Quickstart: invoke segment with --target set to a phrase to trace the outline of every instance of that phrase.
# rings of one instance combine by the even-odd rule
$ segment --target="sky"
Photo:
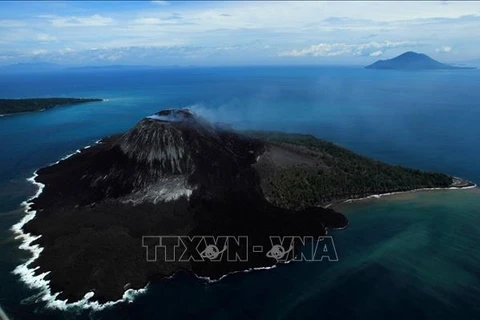
[[[181,65],[288,65],[307,64],[360,65],[395,56],[406,51],[421,52],[443,62],[458,63],[480,59],[480,1],[306,1],[129,1],[55,1],[0,1],[0,65],[30,62],[47,62],[71,65]]]

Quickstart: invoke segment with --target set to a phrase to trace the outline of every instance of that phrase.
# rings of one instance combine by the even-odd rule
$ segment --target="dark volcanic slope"
[[[62,292],[58,298],[68,298],[70,302],[81,299],[87,292],[95,291],[94,299],[102,301],[120,298],[126,288],[141,288],[152,278],[169,276],[180,270],[189,270],[198,275],[217,279],[230,272],[273,265],[277,262],[263,253],[249,253],[248,262],[205,261],[173,262],[165,261],[162,249],[158,249],[157,262],[146,262],[146,250],[142,245],[142,235],[248,235],[249,246],[258,245],[271,246],[269,235],[325,235],[325,228],[341,228],[347,225],[346,217],[332,210],[317,207],[294,210],[273,205],[264,198],[259,172],[252,166],[268,147],[263,141],[214,127],[186,110],[165,110],[143,120],[125,134],[106,138],[100,143],[56,164],[38,171],[36,181],[46,184],[43,193],[33,201],[32,209],[37,210],[36,217],[24,226],[24,231],[36,235],[43,235],[37,241],[44,249],[32,267],[38,266],[37,274],[48,271],[52,292]],[[187,246],[190,253],[196,252],[194,243]]]
[[[409,51],[402,54],[394,58],[386,60],[379,60],[372,64],[365,67],[365,68],[370,69],[397,69],[416,70],[420,70],[453,69],[473,69],[475,68],[463,67],[458,67],[445,64],[437,61],[424,54]]]

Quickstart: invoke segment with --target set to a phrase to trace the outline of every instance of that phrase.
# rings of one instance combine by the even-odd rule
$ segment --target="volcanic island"
[[[73,303],[86,297],[99,303],[121,299],[127,289],[142,289],[151,281],[161,281],[183,271],[204,279],[217,280],[231,273],[274,266],[280,263],[264,252],[249,253],[247,261],[211,261],[207,259],[167,260],[163,247],[157,247],[156,261],[147,261],[144,237],[153,235],[198,236],[248,236],[249,246],[271,246],[270,236],[325,236],[328,230],[344,229],[349,223],[346,217],[327,206],[332,203],[379,194],[427,188],[469,187],[470,182],[444,174],[427,172],[390,165],[359,155],[327,141],[308,135],[255,131],[235,131],[207,121],[187,109],[168,109],[145,118],[127,132],[107,137],[52,165],[38,170],[33,181],[43,187],[27,205],[30,216],[17,226],[17,232],[30,237],[29,247],[41,248],[41,253],[23,266],[48,283],[49,289],[55,298]],[[197,252],[199,245],[192,242],[186,248],[190,253]],[[236,248],[241,251],[250,248]]]

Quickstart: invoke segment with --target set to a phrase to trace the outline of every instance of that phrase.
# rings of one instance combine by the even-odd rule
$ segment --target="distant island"
[[[450,69],[448,70],[457,69],[476,69],[473,67],[462,67],[454,66],[442,63],[433,59],[425,54],[410,51],[402,54],[394,58],[386,60],[379,60],[372,64],[365,67],[365,68],[370,69],[388,69],[411,70],[435,70]]]
[[[141,70],[164,69],[173,69],[182,67],[177,65],[124,65],[120,64],[112,65],[82,65],[58,64],[46,62],[28,62],[24,63],[20,63],[7,65],[0,65],[0,73],[9,74],[42,73],[74,72],[101,71],[122,71]],[[184,66],[187,67],[196,67],[194,66]]]
[[[61,70],[65,68],[62,64],[58,64],[46,62],[25,62],[23,63],[19,63],[7,65],[0,66],[0,73],[31,73],[44,72],[57,71]]]
[[[27,112],[37,111],[41,111],[55,107],[60,106],[79,104],[81,103],[98,102],[103,101],[103,99],[91,98],[28,98],[26,99],[0,99],[0,115],[20,113]]]
[[[52,165],[39,169],[31,180],[41,187],[36,196],[25,204],[28,214],[12,229],[25,240],[23,248],[38,253],[15,271],[31,286],[47,289],[60,300],[68,299],[69,303],[87,298],[102,302],[120,299],[126,290],[142,289],[148,282],[170,277],[179,272],[189,272],[203,279],[218,280],[230,273],[274,266],[280,262],[268,254],[272,244],[270,236],[286,236],[313,237],[324,236],[328,230],[345,228],[348,224],[347,217],[327,206],[332,203],[384,193],[430,188],[470,187],[472,183],[452,176],[389,165],[360,155],[310,135],[252,131],[233,131],[209,122],[186,109],[161,110],[143,119],[127,132],[107,137]],[[213,242],[189,243],[176,247],[174,239],[155,243],[156,235],[178,235],[197,239],[203,235],[248,236],[248,243],[243,245],[228,244],[231,253],[248,254],[248,260],[230,259],[228,252],[217,260],[203,255]],[[155,259],[147,261],[145,247],[147,243],[154,248]],[[292,261],[302,242],[291,243],[292,255],[287,261]],[[172,249],[167,257],[167,244]],[[254,251],[256,246],[267,250]],[[184,255],[193,259],[182,260]]]

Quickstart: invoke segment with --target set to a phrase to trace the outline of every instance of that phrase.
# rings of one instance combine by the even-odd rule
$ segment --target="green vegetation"
[[[267,198],[276,205],[293,208],[325,204],[346,199],[365,197],[369,195],[422,188],[449,187],[452,183],[452,177],[444,174],[428,172],[386,164],[354,153],[330,142],[318,139],[311,135],[291,134],[276,132],[259,132],[249,131],[244,134],[267,141],[279,147],[291,145],[301,146],[306,150],[306,154],[314,160],[313,164],[283,167],[263,177],[262,186]]]
[[[0,114],[11,114],[16,113],[36,111],[40,111],[55,107],[57,106],[68,105],[91,102],[98,102],[103,100],[101,99],[94,99],[72,98],[31,98],[27,99],[0,99]]]

